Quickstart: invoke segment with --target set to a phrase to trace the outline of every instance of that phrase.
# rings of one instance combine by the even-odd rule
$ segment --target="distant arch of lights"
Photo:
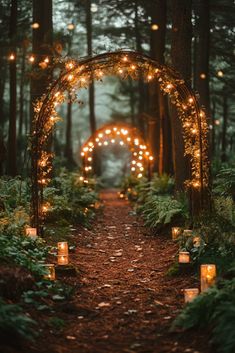
[[[34,110],[35,114],[32,126],[31,144],[32,166],[32,224],[38,227],[42,216],[42,202],[43,188],[50,182],[52,166],[53,155],[47,151],[47,147],[48,139],[52,132],[55,124],[60,118],[57,112],[57,108],[70,97],[71,102],[79,100],[77,95],[80,89],[88,87],[92,80],[98,81],[102,81],[104,76],[112,75],[116,75],[124,79],[130,77],[138,80],[140,76],[148,82],[153,80],[157,81],[163,94],[168,94],[171,101],[176,107],[178,112],[178,116],[182,123],[185,148],[185,155],[189,157],[191,173],[191,178],[186,182],[186,186],[190,192],[190,198],[192,209],[202,209],[206,203],[209,180],[208,137],[208,127],[207,118],[204,110],[199,106],[198,98],[192,90],[182,78],[177,71],[170,67],[165,65],[161,65],[156,61],[147,56],[137,52],[126,50],[121,50],[116,52],[110,52],[91,57],[76,59],[65,58],[59,59],[55,66],[60,69],[60,73],[57,79],[51,83],[46,93],[35,103]]]
[[[141,179],[144,175],[148,175],[150,177],[152,162],[154,158],[148,146],[142,137],[138,129],[130,125],[119,123],[114,123],[112,124],[107,124],[103,126],[99,129],[82,145],[81,152],[82,163],[83,173],[82,179],[84,183],[88,183],[88,176],[92,173],[93,155],[94,149],[98,147],[118,144],[121,146],[127,146],[131,154],[131,161],[130,170],[131,174]]]

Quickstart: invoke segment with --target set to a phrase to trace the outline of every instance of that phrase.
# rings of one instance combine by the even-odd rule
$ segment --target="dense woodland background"
[[[179,0],[160,1],[142,0],[102,0],[98,1],[76,0],[7,1],[1,0],[0,9],[1,16],[0,25],[1,36],[0,45],[0,173],[13,176],[28,173],[29,161],[27,149],[31,123],[33,115],[32,102],[42,95],[51,80],[57,77],[57,72],[52,69],[54,57],[67,56],[77,58],[123,48],[129,48],[147,54],[162,64],[173,65],[200,95],[200,101],[206,108],[210,126],[211,154],[215,172],[223,165],[234,162],[235,120],[234,116],[235,60],[234,40],[235,36],[235,6],[233,0]],[[137,125],[151,145],[155,159],[155,170],[161,173],[175,174],[176,186],[180,189],[188,174],[188,165],[183,156],[183,141],[180,121],[175,119],[176,113],[167,100],[161,93],[156,83],[148,84],[142,81],[122,80],[117,77],[104,78],[104,84],[91,84],[88,90],[81,93],[81,104],[63,104],[60,113],[64,121],[59,123],[53,137],[53,150],[57,157],[56,162],[70,167],[79,162],[79,147],[99,126],[108,121],[124,121]],[[125,169],[125,160],[116,149],[103,162],[103,171],[107,178]]]

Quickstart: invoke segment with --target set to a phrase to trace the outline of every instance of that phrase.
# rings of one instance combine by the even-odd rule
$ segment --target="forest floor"
[[[66,281],[75,286],[76,291],[71,302],[57,305],[55,316],[62,318],[65,322],[65,328],[61,331],[45,329],[44,317],[38,318],[44,326],[41,335],[35,342],[22,347],[18,352],[63,353],[136,353],[163,353],[176,352],[209,353],[208,342],[208,336],[191,331],[186,333],[170,333],[169,329],[173,320],[184,305],[182,289],[198,285],[196,278],[185,273],[174,277],[167,275],[167,271],[174,261],[178,245],[172,242],[169,235],[151,236],[150,231],[144,228],[141,220],[131,213],[132,209],[128,201],[120,200],[115,190],[108,190],[100,194],[104,204],[103,214],[98,216],[91,230],[78,230],[76,237],[76,252],[70,256],[72,264],[79,269],[79,275]]]

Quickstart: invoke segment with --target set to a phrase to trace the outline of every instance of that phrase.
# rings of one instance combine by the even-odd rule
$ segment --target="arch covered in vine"
[[[93,157],[93,153],[96,148],[103,146],[115,145],[117,144],[121,146],[127,146],[131,154],[130,173],[138,178],[142,178],[144,175],[148,175],[150,178],[151,167],[153,159],[154,158],[147,143],[145,142],[137,128],[127,124],[119,123],[112,123],[110,124],[106,124],[96,131],[82,146],[81,151],[82,165],[83,177],[84,183],[88,183],[88,178],[90,174],[92,174]]]
[[[47,144],[50,136],[56,123],[60,118],[57,112],[57,107],[69,98],[73,102],[79,100],[77,95],[80,89],[88,87],[92,80],[101,81],[104,76],[111,75],[117,75],[124,79],[130,77],[138,80],[140,76],[148,82],[153,80],[157,80],[163,94],[168,94],[171,101],[176,107],[178,112],[178,118],[182,121],[184,143],[185,147],[184,152],[189,157],[191,168],[191,179],[186,181],[186,186],[190,191],[193,209],[198,209],[203,208],[207,188],[208,190],[209,180],[208,141],[208,125],[206,116],[204,111],[200,106],[196,95],[183,79],[177,71],[170,67],[165,65],[161,65],[156,61],[147,56],[137,52],[126,50],[121,50],[116,52],[110,52],[91,57],[76,59],[65,58],[57,60],[56,67],[60,69],[58,77],[49,87],[46,93],[35,103],[34,110],[35,113],[31,138],[32,170],[32,223],[38,227],[40,223],[43,193],[43,189],[50,181],[52,166],[53,154],[47,151]]]

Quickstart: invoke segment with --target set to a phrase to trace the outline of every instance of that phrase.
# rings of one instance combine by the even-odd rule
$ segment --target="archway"
[[[145,174],[150,178],[151,169],[151,165],[154,157],[152,155],[148,146],[137,129],[137,128],[127,124],[119,123],[114,123],[112,124],[106,124],[96,131],[96,133],[89,138],[82,146],[81,151],[82,162],[84,183],[88,183],[87,177],[92,173],[93,155],[94,149],[98,147],[118,144],[122,146],[127,146],[132,156],[130,170],[131,174],[136,176],[138,178],[142,178]]]
[[[178,115],[182,123],[185,146],[185,155],[189,156],[191,164],[191,179],[186,182],[186,187],[190,190],[192,207],[194,213],[205,206],[205,195],[208,188],[209,180],[208,139],[208,126],[205,112],[201,109],[197,98],[193,91],[176,71],[168,66],[162,65],[149,57],[137,52],[125,50],[120,51],[105,53],[92,57],[82,58],[77,60],[73,59],[59,59],[56,65],[61,71],[57,79],[50,86],[48,90],[35,105],[34,109],[35,114],[31,139],[32,163],[32,221],[34,225],[39,226],[41,215],[43,187],[49,183],[52,164],[53,155],[47,152],[47,142],[53,128],[59,117],[55,109],[67,99],[67,91],[73,102],[77,99],[76,93],[82,88],[88,86],[92,79],[102,81],[102,77],[108,75],[119,75],[124,79],[129,76],[134,79],[138,79],[140,75],[147,81],[158,80],[159,85],[162,92],[169,95],[171,102],[177,107]]]

